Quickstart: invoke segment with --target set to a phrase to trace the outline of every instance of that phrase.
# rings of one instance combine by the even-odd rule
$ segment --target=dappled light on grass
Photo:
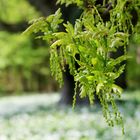
[[[74,111],[71,106],[65,106],[57,104],[59,100],[59,94],[51,94],[47,95],[43,94],[44,95],[37,95],[9,97],[4,97],[0,99],[0,140],[119,140],[136,140],[140,139],[140,120],[139,122],[140,114],[140,102],[136,104],[134,102],[130,102],[126,101],[118,106],[119,107],[125,119],[125,128],[126,134],[123,136],[121,132],[121,128],[116,126],[113,128],[108,127],[104,120],[102,116],[101,108],[98,106],[87,107],[85,106],[76,106]],[[125,97],[126,98],[127,94]]]

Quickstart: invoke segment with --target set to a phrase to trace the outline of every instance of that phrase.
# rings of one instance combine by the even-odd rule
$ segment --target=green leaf
[[[103,83],[99,83],[98,85],[97,83],[96,92],[97,94],[101,91],[104,86],[104,84]]]
[[[80,98],[83,98],[87,96],[87,92],[84,86],[82,86],[80,90],[81,90],[80,94]]]
[[[59,40],[57,40],[49,47],[54,48],[60,46],[63,44],[63,40],[61,39]]]
[[[121,89],[123,88],[121,88],[115,84],[112,84],[112,91],[120,97],[120,95],[121,95],[123,90]]]

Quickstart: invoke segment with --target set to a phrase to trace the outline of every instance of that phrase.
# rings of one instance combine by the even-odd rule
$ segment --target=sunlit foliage
[[[38,78],[40,76],[45,77],[45,78],[44,82],[42,79],[42,85],[46,88],[44,85],[48,82],[50,76],[49,63],[49,53],[48,48],[45,42],[39,41],[35,41],[33,40],[33,36],[25,36],[21,35],[21,33],[27,26],[28,21],[34,18],[38,18],[41,14],[30,4],[28,0],[0,0],[0,55],[0,91],[4,91],[0,94],[5,94],[5,91],[8,92],[30,90],[37,90],[39,89]]]
[[[123,130],[123,121],[119,111],[115,102],[115,96],[120,97],[122,92],[121,88],[115,84],[115,80],[121,75],[125,68],[125,65],[120,65],[123,61],[128,59],[126,48],[129,43],[130,34],[134,34],[138,26],[134,26],[132,14],[134,10],[136,13],[139,9],[140,3],[138,0],[129,1],[125,0],[108,1],[104,0],[102,4],[98,4],[98,1],[94,0],[90,0],[86,1],[82,0],[58,0],[58,4],[66,4],[66,6],[71,4],[75,4],[83,10],[83,11],[79,19],[76,20],[74,26],[70,22],[64,23],[61,17],[61,11],[62,10],[58,9],[55,14],[51,15],[46,18],[42,18],[32,21],[32,25],[24,33],[36,33],[40,32],[44,34],[41,37],[49,42],[50,46],[50,57],[51,69],[52,73],[56,78],[61,86],[63,83],[63,78],[62,74],[65,69],[65,64],[69,65],[70,72],[74,77],[76,84],[76,88],[79,84],[81,90],[80,95],[81,98],[88,96],[91,104],[95,103],[94,102],[94,95],[96,94],[100,100],[103,110],[103,115],[110,126],[114,126],[114,124],[121,124]],[[110,54],[116,52],[120,47],[124,47],[124,55],[120,56],[117,58],[112,58]],[[66,31],[59,31],[59,25],[63,23]],[[74,98],[73,105],[75,105],[76,99],[76,92]],[[106,19],[107,13],[110,15],[109,19]],[[109,104],[111,104],[113,108],[109,108]],[[79,68],[76,68],[76,63],[78,64]],[[106,7],[107,3],[110,5]]]
[[[27,1],[28,0],[0,0],[0,20],[5,22],[8,23],[15,23],[25,21],[32,20],[30,19],[35,18],[39,16],[39,13],[37,12],[36,11]]]

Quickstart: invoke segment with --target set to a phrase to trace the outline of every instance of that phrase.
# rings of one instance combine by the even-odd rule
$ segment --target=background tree
[[[17,1],[17,0],[6,1],[0,0],[0,47],[1,51],[0,58],[0,72],[1,70],[0,76],[1,82],[0,86],[0,90],[9,92],[22,91],[41,91],[52,90],[51,88],[56,89],[53,86],[55,82],[52,80],[50,80],[49,61],[48,62],[49,57],[49,53],[47,45],[45,41],[35,40],[34,41],[34,36],[29,36],[27,37],[20,34],[26,29],[28,25],[28,21],[34,18],[41,16],[41,12],[27,1],[25,0],[21,0]],[[48,14],[50,13],[50,12],[48,4],[45,8]],[[49,83],[48,81],[53,81]],[[34,1],[35,5],[36,1]],[[47,88],[47,84],[48,82],[48,86]]]

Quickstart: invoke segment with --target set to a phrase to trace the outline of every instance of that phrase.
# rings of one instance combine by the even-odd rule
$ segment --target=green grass
[[[97,106],[89,107],[78,107],[74,110],[72,110],[71,106],[61,106],[56,103],[60,99],[58,94],[41,95],[37,95],[6,97],[1,97],[0,102],[0,140],[140,140],[140,91],[131,92],[124,93],[123,99],[126,102],[118,102],[120,110],[124,117],[125,128],[126,134],[122,135],[120,126],[108,127],[102,115],[101,108]]]

